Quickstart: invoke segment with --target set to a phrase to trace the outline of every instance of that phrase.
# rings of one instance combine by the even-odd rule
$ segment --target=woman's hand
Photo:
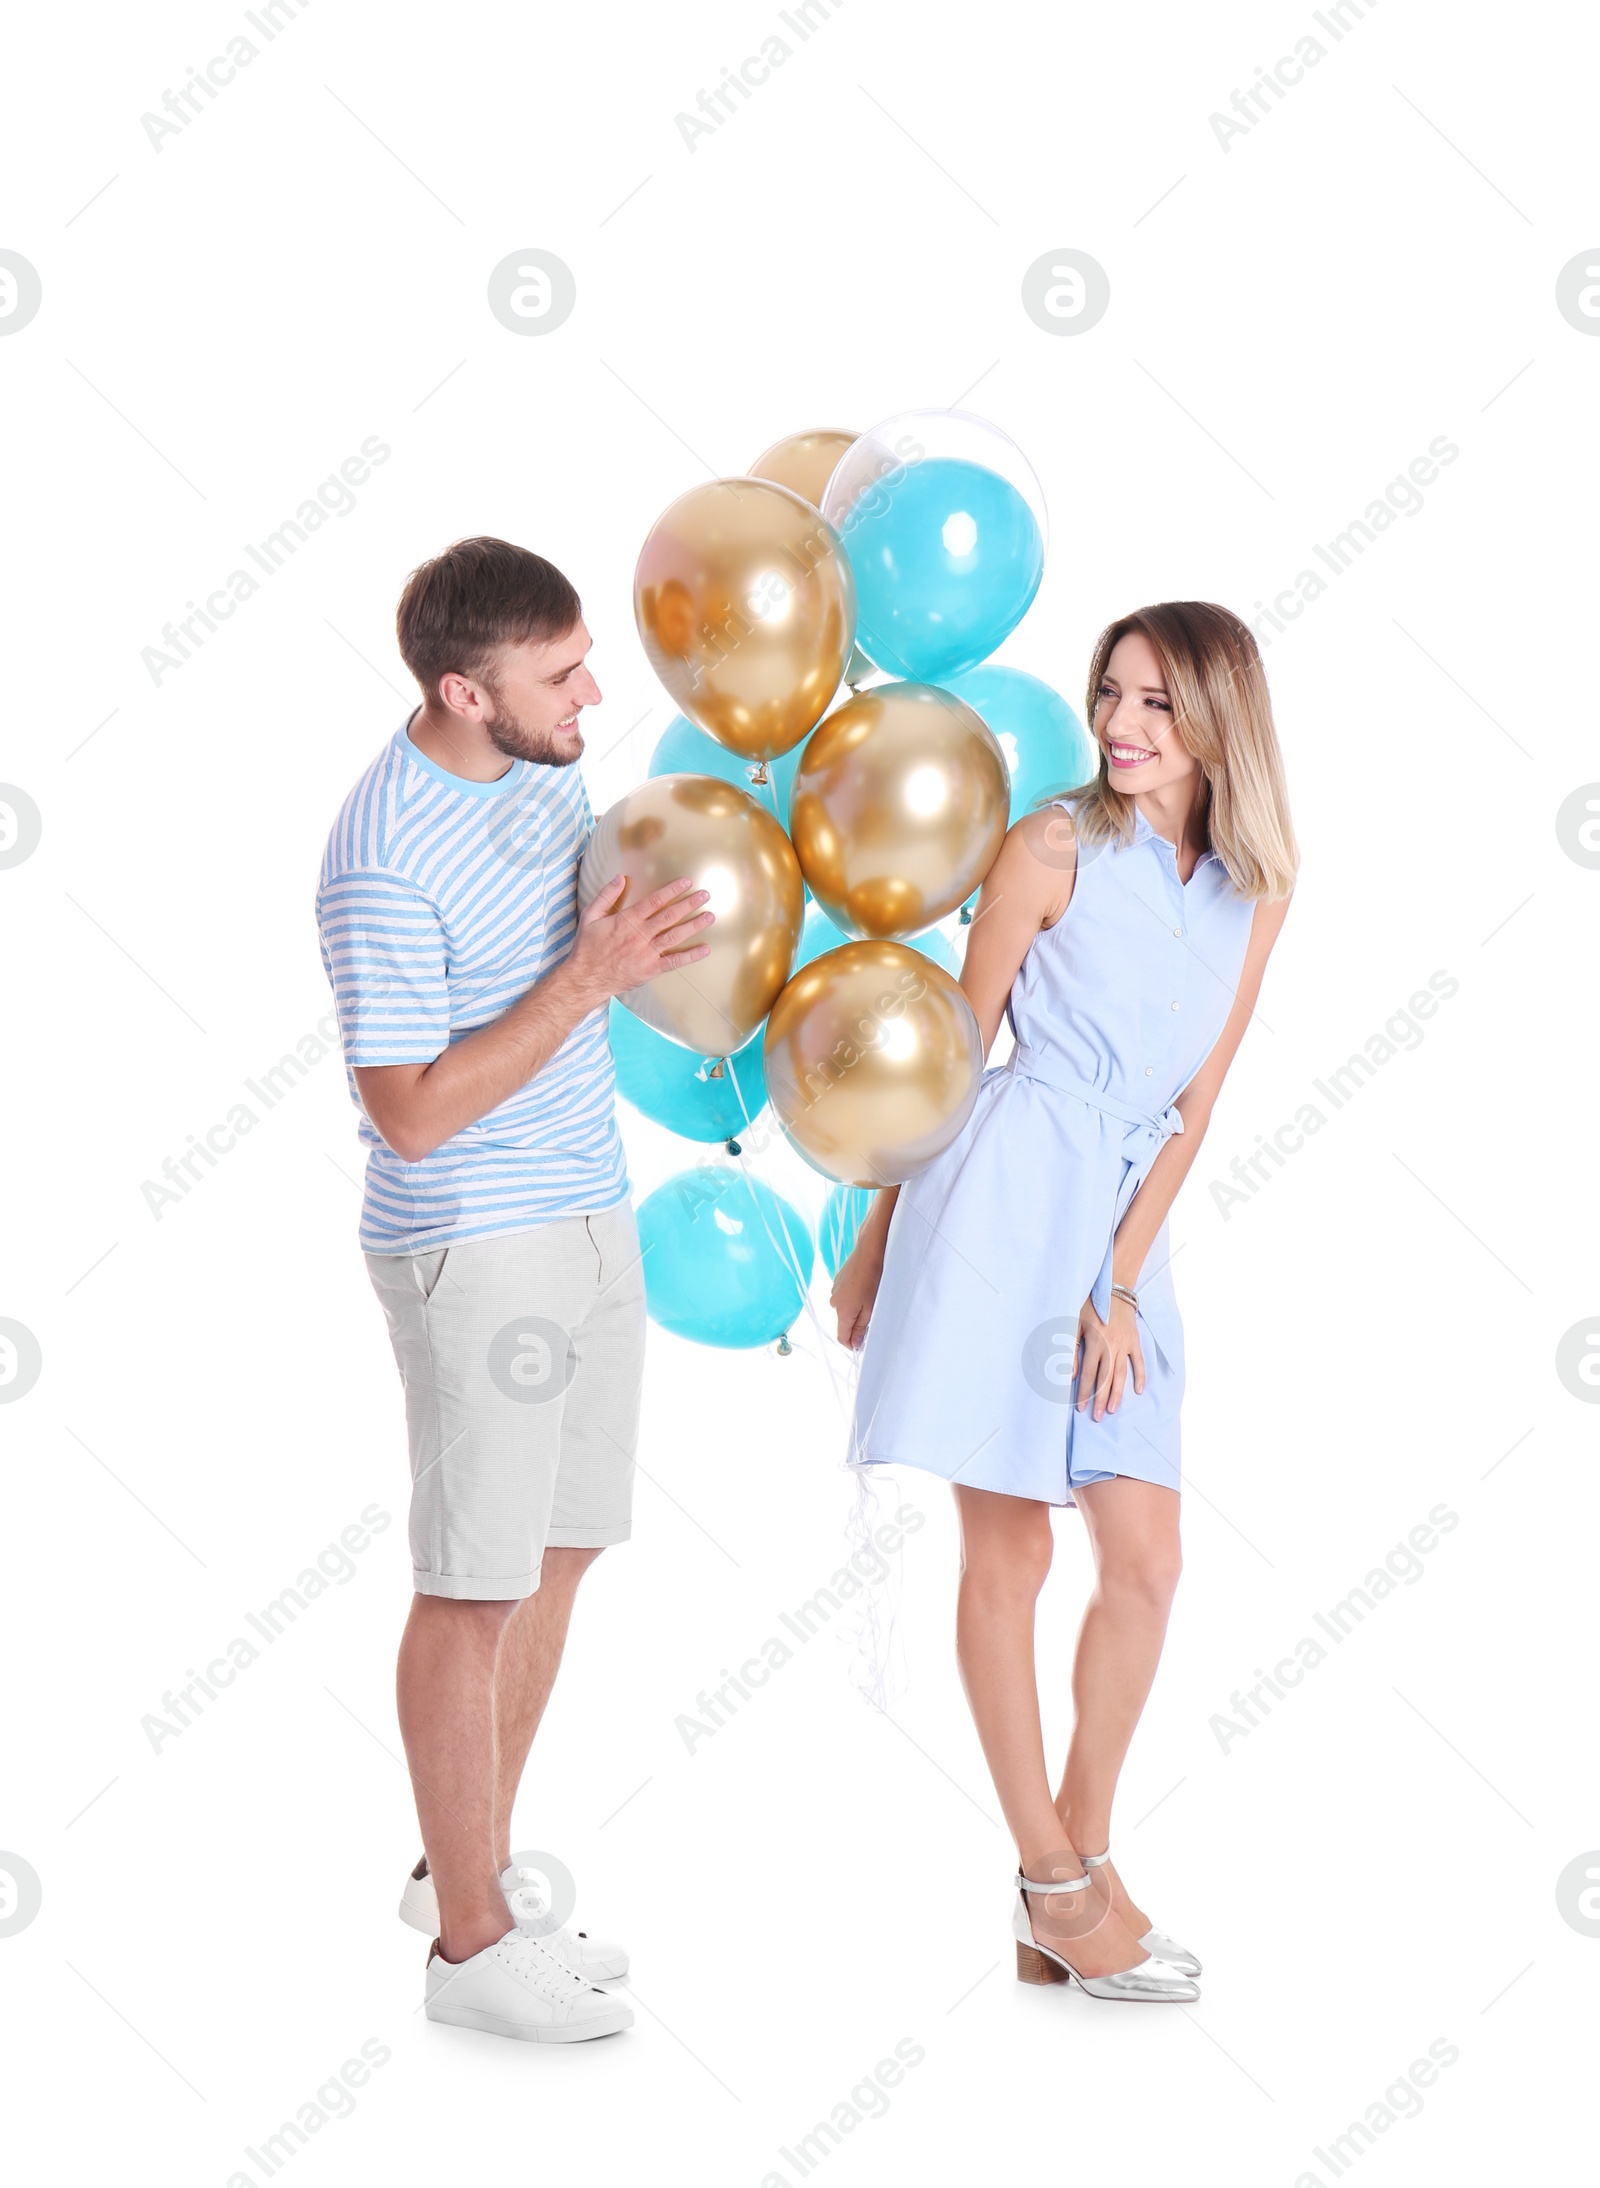
[[[831,1290],[830,1302],[837,1313],[837,1341],[853,1350],[858,1349],[864,1341],[883,1270],[883,1250],[881,1240],[860,1235],[854,1248],[840,1267]]]
[[[1112,1295],[1109,1318],[1102,1322],[1091,1299],[1086,1300],[1080,1314],[1078,1335],[1081,1354],[1078,1376],[1077,1410],[1084,1410],[1093,1401],[1093,1419],[1100,1420],[1107,1411],[1118,1411],[1131,1364],[1135,1394],[1144,1392],[1145,1372],[1134,1309],[1120,1297]]]

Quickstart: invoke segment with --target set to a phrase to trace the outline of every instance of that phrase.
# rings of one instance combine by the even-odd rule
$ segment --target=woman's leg
[[[1073,1670],[1075,1726],[1055,1805],[1072,1847],[1081,1854],[1103,1853],[1109,1845],[1112,1803],[1121,1769],[1155,1674],[1181,1567],[1178,1492],[1126,1476],[1074,1488],[1095,1559],[1096,1581],[1080,1630]],[[1135,1939],[1150,1927],[1147,1916],[1131,1901],[1109,1863],[1092,1871],[1098,1889]]]
[[[1042,1882],[1084,1874],[1049,1792],[1038,1706],[1034,1651],[1034,1605],[1050,1566],[1052,1541],[1049,1507],[1042,1502],[956,1486],[962,1554],[957,1616],[957,1651],[963,1683],[1005,1818],[1016,1842],[1023,1873]],[[1028,1898],[1036,1938],[1056,1950],[1085,1976],[1130,1969],[1146,1956],[1096,1890]]]

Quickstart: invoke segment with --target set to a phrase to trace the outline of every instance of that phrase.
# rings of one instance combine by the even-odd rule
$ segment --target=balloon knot
[[[793,1348],[789,1340],[788,1334],[784,1333],[777,1342],[776,1351],[779,1356],[786,1357],[792,1354]]]
[[[709,1079],[720,1079],[725,1077],[725,1060],[720,1057],[713,1062],[707,1075]]]
[[[748,771],[748,778],[752,785],[766,786],[770,781],[766,760],[761,760],[753,764]]]
[[[742,1146],[736,1139],[730,1137],[725,1144],[727,1153],[731,1156],[736,1158],[742,1155]]]
[[[962,906],[958,922],[964,926],[972,924],[972,915],[970,909],[966,906]]]

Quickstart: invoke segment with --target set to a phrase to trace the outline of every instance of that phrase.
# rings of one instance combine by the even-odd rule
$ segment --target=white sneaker
[[[510,1866],[503,1872],[501,1882],[510,1910],[519,1926],[541,1936],[541,1941],[573,1971],[589,1983],[623,1980],[627,1975],[630,1959],[624,1947],[567,1926],[545,1933],[537,1927],[549,1904],[533,1884],[535,1873]],[[408,1878],[398,1909],[401,1920],[432,1939],[439,1934],[437,1894],[424,1857]]]
[[[425,1975],[425,2011],[428,2019],[531,2042],[577,2042],[618,2032],[633,2026],[632,2008],[623,2000],[587,1984],[537,1938],[515,1928],[491,1946],[460,1963],[445,1962],[434,1943]]]

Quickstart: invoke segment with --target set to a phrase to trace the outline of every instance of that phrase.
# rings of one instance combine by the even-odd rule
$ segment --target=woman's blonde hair
[[[1100,685],[1115,644],[1132,631],[1144,634],[1156,656],[1179,735],[1203,771],[1207,787],[1205,822],[1209,843],[1240,894],[1250,899],[1286,898],[1294,884],[1300,858],[1289,811],[1281,754],[1260,653],[1249,627],[1227,609],[1205,602],[1167,602],[1135,610],[1110,624],[1096,642],[1087,684],[1086,719],[1093,725]],[[1087,843],[1133,840],[1136,805],[1111,785],[1107,755],[1102,748],[1095,778],[1072,795],[1076,833]]]

